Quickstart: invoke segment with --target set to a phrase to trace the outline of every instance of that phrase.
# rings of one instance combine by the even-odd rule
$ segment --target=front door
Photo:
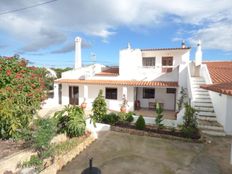
[[[74,105],[78,105],[79,103],[79,87],[77,86],[69,86],[69,104]]]
[[[162,57],[162,63],[163,69],[162,67],[162,72],[172,72],[172,68],[170,67],[164,67],[167,66],[173,66],[173,57]]]

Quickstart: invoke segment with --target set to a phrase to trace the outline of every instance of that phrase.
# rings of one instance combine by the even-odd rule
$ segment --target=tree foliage
[[[77,137],[82,135],[85,133],[86,125],[85,119],[84,116],[84,111],[78,106],[67,106],[61,111],[59,111],[55,113],[55,117],[58,118],[58,133],[68,133],[66,134],[70,137]]]
[[[46,70],[42,68],[31,67],[27,66],[28,62],[24,59],[20,59],[17,55],[13,57],[0,57],[0,111],[0,138],[16,138],[20,132],[22,128],[26,128],[31,120],[34,113],[40,106],[40,102],[46,97],[44,91],[46,88],[45,84],[46,78]]]
[[[100,90],[98,95],[95,99],[93,103],[93,109],[92,107],[93,115],[91,117],[92,121],[93,119],[94,124],[97,122],[102,122],[104,116],[106,115],[107,111],[107,106],[103,95],[103,91],[101,90]]]
[[[155,122],[158,127],[158,128],[162,128],[163,126],[162,122],[163,120],[163,109],[159,103],[157,103],[156,106],[156,110],[155,110],[157,115],[155,119]]]

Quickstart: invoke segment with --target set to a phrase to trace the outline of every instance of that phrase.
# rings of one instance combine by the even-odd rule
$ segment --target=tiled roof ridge
[[[90,80],[70,79],[58,79],[54,81],[56,82],[54,83],[74,83],[87,84],[108,85],[115,85],[124,86],[122,85],[131,86],[152,86],[169,87],[178,87],[178,82],[176,81],[146,81],[128,80],[99,80],[95,79]]]
[[[140,50],[143,51],[153,51],[166,50],[184,50],[191,49],[191,47],[187,47],[183,48],[181,47],[178,47],[174,48],[144,48]]]

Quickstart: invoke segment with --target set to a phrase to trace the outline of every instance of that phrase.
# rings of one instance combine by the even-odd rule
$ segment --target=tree
[[[158,102],[156,105],[156,110],[155,110],[157,115],[155,119],[155,122],[158,127],[158,128],[162,128],[163,126],[162,122],[163,120],[163,109]]]
[[[19,134],[23,128],[27,128],[36,110],[39,109],[41,101],[46,97],[44,90],[46,89],[45,85],[46,75],[46,70],[42,68],[30,67],[27,66],[28,62],[24,59],[20,59],[17,55],[12,57],[0,57],[0,72],[1,70],[0,79],[0,138],[16,138]]]
[[[93,103],[93,109],[92,107],[93,115],[91,116],[91,120],[92,118],[94,125],[97,122],[102,122],[103,117],[106,115],[107,111],[107,106],[103,95],[103,91],[101,90],[100,90],[98,95],[95,99]]]

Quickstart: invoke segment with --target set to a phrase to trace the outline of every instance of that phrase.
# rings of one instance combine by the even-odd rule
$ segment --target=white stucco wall
[[[144,99],[143,96],[143,88],[138,88],[138,99],[140,102],[141,107],[148,108],[149,104],[149,102],[155,102],[153,101],[157,102],[164,103],[164,109],[167,110],[175,110],[175,94],[170,93],[166,93],[166,88],[155,88],[155,99]]]
[[[87,109],[91,109],[94,100],[97,96],[100,90],[103,90],[103,96],[105,96],[105,89],[106,87],[113,88],[117,88],[117,100],[114,100],[106,99],[107,107],[111,110],[120,111],[120,109],[122,102],[123,90],[123,86],[113,86],[93,85],[79,85],[67,84],[63,84],[62,89],[62,105],[68,105],[69,103],[69,86],[78,86],[79,88],[79,104],[80,104],[84,101],[84,97],[86,99],[87,107]],[[127,92],[128,108],[127,106],[128,111],[133,111],[134,107],[134,88],[132,87],[125,87],[127,88]]]
[[[119,68],[120,66],[120,79],[124,79],[145,80],[153,80],[174,81],[178,81],[178,70],[176,67],[181,64],[183,64],[189,61],[189,50],[165,50],[159,51],[155,50],[149,51],[142,51],[139,49],[125,49],[120,51]],[[172,56],[173,58],[173,68],[174,68],[173,72],[169,73],[163,73],[162,70],[162,57],[166,57],[167,56]],[[142,63],[143,57],[156,57],[156,63],[155,67],[143,67]]]
[[[230,96],[226,95],[211,91],[209,91],[212,101],[215,112],[217,117],[216,117],[218,122],[224,127],[224,131],[228,134],[232,135],[232,96]]]

